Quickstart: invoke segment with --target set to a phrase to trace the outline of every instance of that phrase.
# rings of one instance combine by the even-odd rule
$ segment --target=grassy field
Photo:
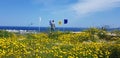
[[[94,28],[90,28],[90,29],[83,31],[80,33],[62,32],[59,31],[51,33],[47,33],[29,34],[17,34],[4,31],[0,31],[0,58],[120,58],[120,38],[118,37],[112,37],[107,35],[107,31],[103,30],[101,30]],[[119,34],[119,32],[116,33]]]

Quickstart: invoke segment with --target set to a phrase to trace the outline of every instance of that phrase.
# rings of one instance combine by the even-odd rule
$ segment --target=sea
[[[23,30],[32,31],[41,32],[45,32],[50,31],[50,27],[41,27],[27,26],[0,26],[0,30]],[[87,29],[89,28],[76,27],[56,27],[55,30],[58,31],[66,31],[79,32]],[[107,29],[107,31],[118,30],[120,30],[120,28],[111,28]]]
[[[38,27],[30,26],[32,27],[24,26],[0,26],[0,30],[26,30],[31,31],[44,32],[50,31],[50,27]],[[56,27],[55,30],[58,31],[71,31],[75,32],[82,31],[88,28],[84,28],[72,27]]]

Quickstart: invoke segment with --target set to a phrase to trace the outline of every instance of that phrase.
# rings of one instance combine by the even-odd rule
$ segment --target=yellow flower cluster
[[[48,34],[41,33],[43,34],[32,34],[33,39],[30,39],[26,37],[26,39],[21,40],[11,37],[13,38],[1,38],[0,41],[0,58],[109,58],[112,53],[112,49],[110,49],[112,46],[117,45],[114,47],[120,47],[120,44],[115,44],[104,42],[81,42],[78,40],[83,39],[84,41],[84,38],[89,39],[90,34],[89,33],[85,33],[71,34],[63,34],[59,36],[58,35],[58,39],[54,39],[53,37],[53,39],[49,38]]]
[[[90,38],[91,38],[89,33],[81,32],[83,33],[72,33],[61,35],[60,35],[58,39],[64,41],[73,41],[71,42],[75,41],[79,41],[80,42],[90,40]]]

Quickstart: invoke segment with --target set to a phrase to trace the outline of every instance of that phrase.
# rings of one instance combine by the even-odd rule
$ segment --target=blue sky
[[[32,23],[33,25],[30,26],[33,26],[37,26],[48,27],[49,25],[49,20],[54,19],[55,21],[56,27],[96,27],[100,26],[109,25],[111,27],[120,27],[120,0],[0,0],[0,25],[3,26],[28,26]],[[68,24],[63,24],[60,26],[58,25],[58,21],[62,21],[62,23],[64,19],[68,19]],[[41,16],[41,21],[39,26],[39,19]]]

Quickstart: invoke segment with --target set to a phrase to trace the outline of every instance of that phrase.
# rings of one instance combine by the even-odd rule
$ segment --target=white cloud
[[[108,10],[116,7],[120,7],[120,0],[80,0],[79,2],[73,5],[72,6],[72,10],[74,11],[79,15],[84,15],[89,14],[100,11]]]

